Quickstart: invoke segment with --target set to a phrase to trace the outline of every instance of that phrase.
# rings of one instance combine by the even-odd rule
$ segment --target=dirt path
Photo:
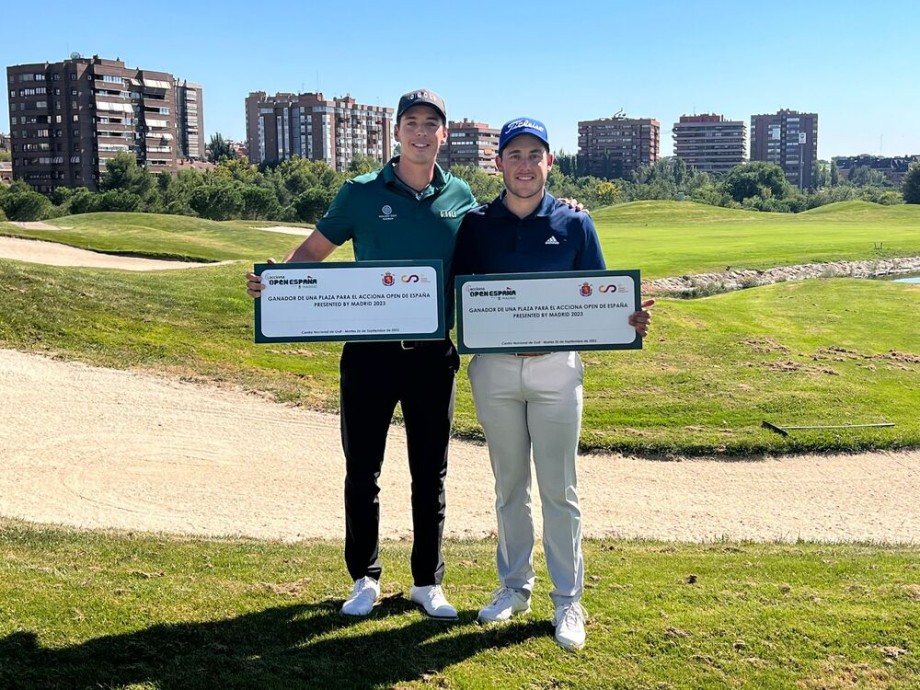
[[[0,516],[75,526],[207,535],[241,535],[269,539],[341,538],[345,531],[341,497],[343,472],[336,417],[295,409],[240,392],[160,379],[131,372],[103,369],[0,349],[0,387],[3,403],[0,448],[4,449],[0,473]],[[920,528],[920,452],[842,456],[802,456],[780,460],[659,462],[612,455],[591,455],[580,459],[580,482],[586,534],[693,541],[718,539],[919,542]],[[492,478],[484,446],[454,441],[448,485],[448,536],[481,537],[494,532]],[[397,427],[391,433],[382,481],[383,535],[402,539],[411,533],[404,434]]]

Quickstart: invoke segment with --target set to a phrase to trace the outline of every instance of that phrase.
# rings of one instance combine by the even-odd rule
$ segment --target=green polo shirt
[[[379,170],[350,179],[340,189],[326,213],[316,224],[317,230],[332,243],[339,245],[352,240],[356,260],[443,260],[448,325],[453,324],[453,286],[447,284],[451,274],[456,237],[463,215],[477,204],[467,183],[436,166],[432,181],[423,191],[416,193],[397,178],[393,168],[396,157]]]

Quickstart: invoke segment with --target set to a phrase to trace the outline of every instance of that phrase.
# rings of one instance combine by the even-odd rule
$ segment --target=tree
[[[903,182],[902,191],[904,202],[910,204],[920,204],[920,162],[915,162],[910,168]]]
[[[225,159],[232,159],[236,157],[236,152],[222,136],[220,133],[214,133],[211,138],[207,150],[207,159],[211,162],[218,162]]]
[[[147,200],[155,185],[154,177],[148,173],[146,169],[139,167],[135,157],[128,153],[120,153],[106,162],[106,169],[101,177],[99,187],[102,192],[121,190],[135,195],[143,201]]]
[[[102,211],[134,212],[141,211],[143,203],[141,198],[136,193],[123,189],[112,189],[102,193],[99,197],[97,210]]]
[[[595,188],[595,196],[599,207],[610,206],[616,204],[621,195],[616,183],[604,180],[598,182]]]
[[[554,156],[554,167],[558,168],[563,174],[569,177],[575,177],[578,172],[578,163],[576,154],[568,154],[563,150],[558,150]]]
[[[791,194],[791,186],[786,179],[782,169],[777,165],[761,161],[754,161],[734,167],[726,176],[724,183],[726,190],[733,199],[740,203],[746,199],[758,197],[762,199],[783,199]]]
[[[48,198],[41,194],[30,189],[26,190],[15,189],[11,186],[10,190],[0,196],[0,207],[8,220],[13,221],[34,221],[46,219],[53,213],[54,207]]]
[[[102,195],[94,193],[85,187],[81,187],[76,189],[69,199],[69,204],[68,209],[69,213],[74,215],[86,213],[92,213],[99,210],[99,205]]]
[[[224,185],[206,185],[198,187],[192,191],[189,201],[190,207],[201,217],[219,221],[239,217],[243,207],[243,199],[239,190],[234,186],[225,183]]]
[[[334,192],[319,186],[314,186],[298,195],[294,201],[294,205],[298,218],[303,222],[313,223],[321,217],[327,210],[334,196]]]
[[[225,158],[218,163],[214,174],[227,174],[230,179],[236,180],[248,184],[258,184],[262,178],[258,170],[257,166],[253,165],[246,156],[242,156],[231,158]]]
[[[376,170],[381,167],[380,162],[370,156],[362,155],[356,155],[348,166],[348,177],[353,177]]]
[[[848,176],[847,181],[852,184],[859,187],[876,186],[886,186],[889,184],[887,179],[881,171],[874,170],[867,165],[859,166],[853,168]]]
[[[824,160],[819,160],[815,162],[814,173],[814,186],[816,190],[830,185],[831,174],[830,171],[832,163]]]
[[[253,184],[249,184],[242,187],[241,193],[243,204],[242,217],[249,220],[272,219],[278,218],[280,214],[280,206],[272,189],[265,187],[260,187]]]
[[[450,170],[451,174],[464,180],[470,187],[472,193],[479,203],[487,203],[496,197],[503,189],[502,175],[490,174],[475,166],[469,165],[453,165]]]

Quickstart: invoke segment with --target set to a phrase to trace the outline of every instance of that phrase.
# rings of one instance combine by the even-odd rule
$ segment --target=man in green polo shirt
[[[341,432],[346,465],[345,494],[346,531],[345,561],[355,586],[340,610],[345,615],[368,616],[380,594],[378,478],[382,467],[387,434],[397,402],[401,404],[407,438],[414,536],[411,563],[413,582],[409,598],[435,619],[457,619],[456,609],[448,603],[441,587],[444,569],[441,545],[445,514],[444,482],[447,468],[447,452],[454,402],[454,378],[461,362],[450,338],[441,341],[409,342],[351,342],[344,345],[340,365]],[[396,115],[395,135],[402,152],[379,170],[354,178],[342,186],[326,214],[317,222],[317,229],[283,260],[287,262],[317,262],[325,259],[339,246],[351,239],[356,260],[442,260],[445,276],[451,276],[455,240],[463,215],[476,204],[467,184],[436,165],[437,152],[447,137],[446,107],[442,98],[431,90],[420,89],[401,96]],[[247,273],[247,286],[250,297],[259,298],[263,286],[258,275]],[[449,329],[453,315],[453,289],[449,281],[444,281]]]

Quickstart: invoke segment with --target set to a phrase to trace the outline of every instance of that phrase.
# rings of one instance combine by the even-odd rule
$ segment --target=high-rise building
[[[658,161],[660,157],[660,123],[654,119],[632,119],[617,113],[614,117],[587,121],[578,121],[578,171],[580,175],[588,175],[609,179],[626,178],[641,166],[650,165]]]
[[[63,62],[26,64],[7,67],[14,178],[23,180],[40,192],[49,193],[58,187],[87,187],[95,191],[107,161],[120,153],[130,153],[152,173],[177,170],[177,128],[175,80],[170,73],[127,67],[120,59],[85,58],[76,53]]]
[[[352,161],[359,157],[369,157],[383,164],[391,156],[391,129],[393,108],[358,104],[351,96],[326,100],[322,93],[279,93],[270,97],[264,92],[251,92],[246,99],[247,146],[252,163],[273,162],[289,159],[295,155],[305,159],[324,161],[338,171],[347,170]]]
[[[752,115],[750,132],[751,138],[750,160],[774,163],[782,168],[787,180],[794,186],[800,189],[813,188],[815,179],[815,164],[817,160],[818,115],[814,113],[800,113],[794,110],[782,109],[775,114]]]
[[[203,90],[201,85],[184,80],[176,80],[175,85],[176,116],[179,141],[179,155],[184,158],[194,160],[204,160],[206,144],[204,140],[204,131]]]
[[[448,123],[448,138],[438,153],[438,163],[442,168],[449,169],[453,165],[470,165],[489,173],[497,173],[495,159],[497,154],[500,130],[491,128],[488,124],[470,121],[465,118],[461,121],[452,121]]]
[[[678,123],[673,125],[674,156],[701,171],[712,173],[724,173],[745,161],[746,153],[746,126],[744,122],[726,120],[722,115],[710,114],[701,115],[682,115]]]

